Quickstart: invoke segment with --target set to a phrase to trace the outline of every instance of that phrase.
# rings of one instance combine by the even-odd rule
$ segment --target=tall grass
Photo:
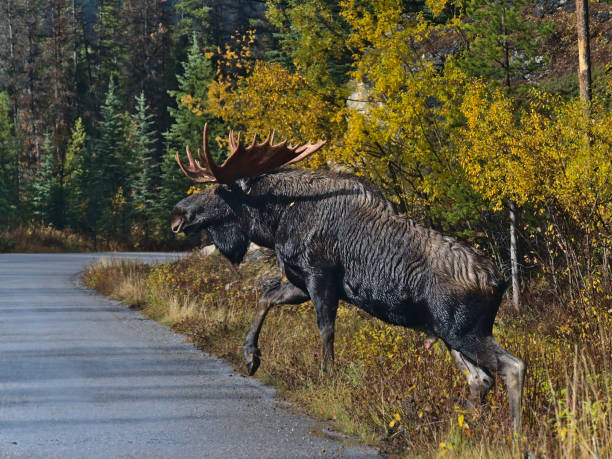
[[[143,244],[139,235],[130,235],[128,239],[101,237],[94,238],[65,229],[60,230],[50,226],[40,226],[34,225],[26,226],[22,225],[0,231],[0,253],[49,253],[76,252],[142,250],[189,250],[200,243],[197,236],[186,237],[182,235],[165,240],[147,240]]]
[[[319,418],[331,420],[337,429],[356,436],[388,453],[427,457],[524,457],[612,457],[612,318],[603,301],[596,301],[578,315],[568,312],[567,306],[553,303],[533,305],[523,316],[517,316],[504,306],[496,323],[495,335],[502,345],[526,361],[528,372],[525,389],[522,433],[515,436],[508,425],[507,392],[500,379],[489,396],[485,406],[470,414],[463,408],[468,387],[443,344],[437,343],[427,351],[421,333],[386,324],[349,305],[341,305],[337,319],[336,368],[330,373],[322,373],[318,333],[312,304],[276,307],[268,315],[259,342],[263,355],[258,377],[279,388],[281,394],[296,401]],[[242,365],[241,345],[255,311],[259,291],[257,287],[267,276],[279,275],[273,265],[261,259],[242,264],[237,270],[219,255],[204,257],[195,255],[174,263],[149,266],[128,262],[103,262],[89,268],[84,277],[87,284],[101,292],[140,308],[152,317],[186,334],[204,349]]]
[[[19,253],[36,253],[77,252],[90,251],[94,250],[94,245],[92,241],[88,240],[81,235],[73,233],[68,230],[59,230],[53,227],[39,226],[18,226],[0,232],[0,253],[12,252]]]

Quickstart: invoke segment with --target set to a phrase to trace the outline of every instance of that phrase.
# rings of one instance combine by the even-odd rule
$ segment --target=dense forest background
[[[423,1],[359,0],[1,0],[0,47],[0,229],[48,227],[80,234],[99,248],[114,242],[118,247],[167,248],[177,244],[168,227],[168,214],[179,199],[195,191],[174,162],[175,153],[200,146],[203,123],[208,122],[215,158],[223,160],[230,126],[248,136],[274,129],[278,136],[302,142],[323,137],[331,142],[308,166],[348,170],[370,179],[403,211],[424,224],[465,239],[489,253],[509,272],[511,240],[515,241],[515,269],[521,272],[517,292],[532,282],[544,282],[546,296],[580,303],[608,291],[612,205],[610,181],[612,132],[612,7],[605,3],[591,3],[591,52],[593,64],[593,99],[585,104],[578,99],[576,24],[573,1],[427,0]]]

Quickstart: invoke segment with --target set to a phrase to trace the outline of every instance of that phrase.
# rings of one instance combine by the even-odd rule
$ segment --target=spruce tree
[[[17,178],[18,164],[17,160],[18,150],[18,140],[14,132],[14,128],[11,120],[10,105],[10,101],[8,95],[4,92],[0,94],[0,229],[6,227],[16,219],[16,208],[18,196]]]
[[[133,217],[143,230],[145,241],[149,240],[151,236],[151,224],[156,212],[154,195],[152,188],[152,179],[154,175],[154,168],[153,157],[155,150],[155,139],[156,135],[153,125],[152,116],[149,112],[149,107],[146,103],[143,91],[136,99],[136,112],[132,115],[131,134],[133,151],[132,156],[132,176],[131,181]]]
[[[225,156],[216,146],[213,139],[224,134],[221,122],[206,112],[207,92],[208,85],[214,77],[214,72],[211,64],[200,48],[197,35],[193,32],[191,45],[186,61],[182,64],[184,71],[183,75],[177,75],[178,90],[168,92],[176,101],[177,107],[168,107],[169,112],[173,120],[170,130],[164,133],[167,143],[167,152],[162,161],[162,181],[160,189],[158,220],[160,225],[167,225],[168,216],[176,202],[186,196],[190,182],[183,176],[176,163],[174,157],[177,152],[184,156],[185,146],[189,145],[193,151],[201,148],[203,125],[208,122],[208,137],[212,155],[217,162],[222,161]]]
[[[208,16],[211,9],[206,3],[201,0],[177,0],[174,5],[176,17],[176,25],[174,31],[176,41],[178,45],[186,47],[190,38],[195,34],[208,42],[209,26]]]
[[[58,217],[60,188],[57,171],[57,164],[51,139],[47,134],[41,150],[41,156],[40,165],[31,186],[30,192],[34,218],[39,223],[46,225],[50,224],[56,226]]]
[[[122,71],[129,65],[130,59],[130,53],[125,42],[128,25],[126,18],[122,11],[122,2],[119,0],[107,0],[99,2],[97,14],[97,20],[94,28],[97,38],[95,62],[95,67],[98,82],[104,82],[112,77],[118,80],[121,87],[121,80],[124,75]],[[101,93],[102,88],[99,88],[98,94]]]
[[[208,132],[209,138],[214,139],[216,135],[222,135],[221,125],[213,116],[206,113],[206,109],[208,85],[214,77],[214,72],[210,60],[205,56],[200,47],[197,35],[193,32],[192,41],[186,62],[182,63],[184,71],[183,75],[177,75],[178,89],[168,92],[176,101],[176,108],[172,107],[167,108],[173,120],[169,131],[164,134],[168,142],[168,151],[173,157],[176,151],[184,152],[186,145],[190,145],[193,151],[202,146],[202,131],[204,124],[208,121]],[[220,160],[222,156],[211,142],[211,151],[216,160]]]
[[[125,149],[125,118],[122,112],[121,104],[117,96],[114,81],[111,77],[106,95],[105,102],[101,108],[102,119],[98,124],[99,135],[95,150],[92,154],[91,195],[91,204],[94,212],[90,214],[90,218],[102,217],[100,221],[100,230],[107,236],[123,238],[127,237],[126,209],[123,203],[123,198],[118,195],[125,192],[127,170],[131,161]],[[90,221],[90,225],[98,222]]]
[[[89,189],[89,168],[90,158],[85,147],[86,136],[82,120],[80,117],[74,123],[68,143],[66,152],[64,176],[64,182],[67,206],[66,207],[66,216],[67,224],[76,230],[80,230],[84,228],[85,214],[85,210],[87,206]]]
[[[552,23],[543,21],[539,24],[525,19],[521,14],[526,4],[526,0],[509,1],[505,0],[468,0],[466,7],[466,14],[472,20],[464,22],[463,26],[468,40],[468,46],[460,60],[461,67],[470,74],[502,85],[509,89],[517,82],[524,82],[529,75],[545,65],[545,57],[537,55],[545,37],[552,31]]]

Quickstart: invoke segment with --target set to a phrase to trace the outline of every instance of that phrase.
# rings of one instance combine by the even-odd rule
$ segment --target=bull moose
[[[385,322],[421,330],[445,343],[457,365],[467,377],[472,402],[481,403],[493,384],[492,373],[499,373],[507,384],[511,421],[515,430],[520,430],[521,400],[526,366],[522,360],[503,349],[492,336],[492,328],[507,282],[492,261],[467,244],[424,227],[396,211],[376,188],[352,174],[288,167],[320,149],[325,141],[295,147],[283,142],[275,144],[272,135],[261,143],[254,141],[247,147],[229,131],[230,157],[220,166],[214,163],[207,145],[205,126],[203,136],[203,154],[198,150],[199,161],[195,160],[187,146],[188,164],[183,164],[177,152],[176,159],[183,172],[194,182],[216,184],[180,201],[173,210],[170,227],[175,233],[206,230],[221,253],[234,263],[242,261],[250,242],[272,249],[287,280],[274,285],[260,297],[257,312],[243,346],[248,373],[253,375],[261,363],[258,336],[267,313],[274,305],[302,303],[312,299],[320,332],[324,369],[334,363],[334,327],[339,299],[349,302]]]

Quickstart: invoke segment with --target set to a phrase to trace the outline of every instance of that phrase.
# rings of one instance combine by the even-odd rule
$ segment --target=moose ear
[[[218,248],[220,252],[234,264],[239,264],[244,257],[248,248],[249,242],[247,235],[238,228],[237,225],[229,224],[228,225],[212,226],[207,228],[209,233],[213,240],[214,245]]]

